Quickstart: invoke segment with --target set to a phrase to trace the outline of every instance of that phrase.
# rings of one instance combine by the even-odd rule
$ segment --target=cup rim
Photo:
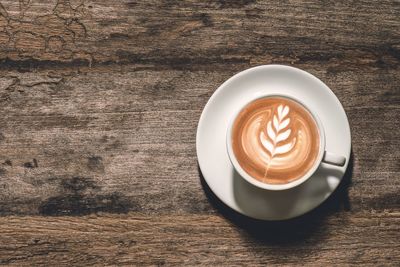
[[[228,156],[235,170],[247,181],[253,185],[260,188],[275,191],[285,190],[293,188],[300,185],[306,181],[314,174],[321,164],[325,150],[326,141],[325,132],[321,121],[315,112],[314,112],[302,101],[297,98],[287,94],[272,93],[270,94],[266,93],[256,97],[245,103],[232,117],[228,125],[226,139],[226,144]],[[298,103],[310,113],[317,125],[319,133],[320,138],[320,144],[318,156],[313,165],[307,173],[300,178],[288,183],[282,184],[270,184],[262,182],[254,178],[245,171],[240,165],[233,150],[232,145],[232,130],[234,122],[242,110],[251,103],[257,100],[271,97],[277,97],[286,98],[290,100],[294,101]]]

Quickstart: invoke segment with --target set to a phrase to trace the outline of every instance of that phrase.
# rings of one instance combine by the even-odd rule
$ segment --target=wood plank
[[[157,71],[128,69],[105,74],[96,69],[89,69],[85,72],[65,75],[62,71],[46,70],[24,73],[4,70],[2,83],[0,129],[2,137],[0,144],[1,180],[0,214],[72,214],[100,211],[118,212],[122,211],[161,212],[165,211],[208,212],[212,210],[207,202],[200,185],[195,148],[195,136],[198,119],[208,98],[219,84],[234,72],[228,71]],[[336,93],[346,109],[352,130],[354,162],[352,184],[348,190],[353,209],[359,211],[372,208],[382,210],[399,208],[399,170],[399,132],[391,130],[399,114],[397,87],[399,80],[398,71],[377,71],[373,74],[351,71],[333,76],[318,69],[318,65],[308,65],[310,71],[324,80]]]
[[[392,251],[399,251],[400,244],[394,237],[400,230],[400,213],[371,213],[365,212],[349,214],[345,212],[337,216],[333,216],[328,219],[314,218],[310,220],[299,220],[288,223],[270,223],[251,221],[236,221],[240,226],[239,230],[229,221],[217,215],[146,215],[135,213],[124,215],[109,215],[76,217],[14,217],[0,217],[0,263],[15,266],[49,265],[68,266],[82,263],[104,265],[212,265],[223,266],[244,265],[261,266],[267,264],[299,264],[324,265],[328,264],[349,265],[361,264],[376,265],[395,263],[400,261],[400,255]]]
[[[260,1],[235,1],[241,4],[228,4],[229,1],[143,1],[139,2],[125,1],[75,1],[29,1],[26,5],[10,0],[2,1],[2,15],[0,25],[4,30],[0,32],[0,57],[5,60],[2,68],[56,67],[61,66],[75,67],[79,66],[139,64],[154,68],[201,69],[239,65],[277,62],[289,64],[298,64],[314,62],[322,63],[333,72],[349,69],[397,68],[399,61],[399,22],[400,6],[397,1],[381,1],[375,4],[369,1],[318,3],[303,1],[269,3]]]

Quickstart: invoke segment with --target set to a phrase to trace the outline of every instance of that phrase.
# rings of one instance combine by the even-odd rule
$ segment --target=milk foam
[[[286,98],[276,97],[269,97],[254,101],[244,108],[235,121],[233,126],[232,143],[235,155],[241,167],[253,177],[265,183],[278,184],[287,183],[302,177],[314,164],[319,152],[319,134],[317,125],[311,114],[297,102]]]

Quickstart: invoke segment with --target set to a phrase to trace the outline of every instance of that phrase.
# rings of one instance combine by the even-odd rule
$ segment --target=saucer
[[[231,208],[244,215],[261,220],[284,220],[299,216],[315,208],[331,195],[339,184],[343,177],[349,162],[351,147],[350,129],[347,117],[341,104],[329,87],[316,77],[302,70],[292,67],[281,65],[265,65],[248,69],[235,75],[222,84],[213,94],[206,105],[199,120],[196,139],[196,147],[199,166],[206,182],[215,195],[224,203]],[[335,154],[346,156],[346,164],[342,167],[321,163],[316,172],[305,182],[298,186],[288,190],[280,191],[271,191],[255,187],[242,178],[234,169],[229,159],[226,146],[226,133],[229,122],[241,107],[251,100],[267,94],[279,94],[291,96],[302,101],[307,107],[318,115],[325,130],[326,142],[326,150]]]

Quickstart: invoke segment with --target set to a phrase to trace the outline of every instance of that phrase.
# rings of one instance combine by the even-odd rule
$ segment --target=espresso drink
[[[270,184],[283,184],[291,182],[304,176],[314,165],[319,155],[320,145],[319,129],[316,122],[310,112],[297,102],[283,97],[266,97],[254,101],[243,108],[234,121],[232,131],[232,148],[238,162],[244,171],[254,178],[262,182]]]

